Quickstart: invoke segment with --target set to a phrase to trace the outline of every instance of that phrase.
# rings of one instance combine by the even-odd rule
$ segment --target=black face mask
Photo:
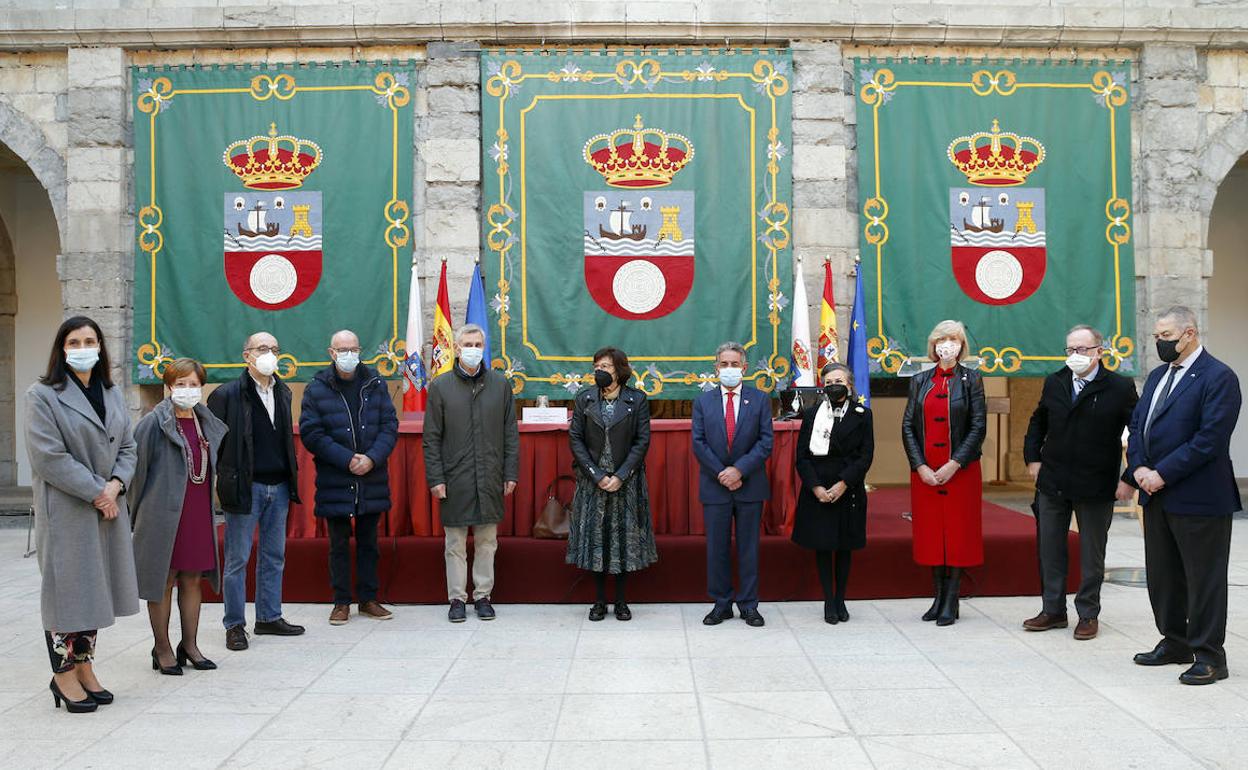
[[[1177,347],[1180,339],[1170,340],[1156,339],[1156,348],[1159,359],[1166,363],[1171,363],[1178,359],[1179,353]]]
[[[849,393],[848,386],[837,383],[824,386],[824,392],[833,404],[839,404],[845,401]]]
[[[614,380],[613,376],[610,373],[603,370],[595,370],[594,375],[594,381],[596,386],[600,389],[607,389],[613,384]]]

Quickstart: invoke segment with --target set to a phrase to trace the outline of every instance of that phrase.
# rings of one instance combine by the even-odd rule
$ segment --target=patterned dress
[[[609,493],[599,489],[592,477],[577,468],[577,484],[572,506],[566,562],[590,571],[617,574],[643,569],[658,560],[643,465],[626,480],[618,491]],[[598,464],[605,472],[612,473],[617,466],[608,440]],[[610,423],[616,408],[616,400],[604,400],[601,407],[604,420]]]

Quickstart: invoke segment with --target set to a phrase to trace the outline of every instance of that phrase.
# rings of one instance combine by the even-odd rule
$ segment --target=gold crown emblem
[[[971,184],[982,186],[1010,186],[1022,184],[1028,176],[1045,159],[1045,147],[1032,137],[1021,137],[1013,133],[1000,131],[998,120],[994,118],[990,132],[980,132],[955,139],[949,146],[947,152],[949,160],[963,173]]]
[[[288,135],[278,136],[275,123],[271,123],[270,130],[267,136],[254,136],[249,139],[236,141],[229,145],[223,154],[223,161],[228,168],[243,181],[244,186],[249,189],[266,190],[284,190],[300,187],[305,179],[319,166],[322,158],[321,149],[315,143]]]
[[[597,170],[609,186],[627,188],[653,188],[669,185],[675,174],[692,160],[695,151],[689,140],[681,135],[643,126],[642,117],[638,114],[632,129],[623,128],[594,136],[585,144],[583,152],[586,162]]]

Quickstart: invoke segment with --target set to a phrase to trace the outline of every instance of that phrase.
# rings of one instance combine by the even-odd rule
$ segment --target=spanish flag
[[[434,313],[431,366],[433,378],[450,371],[454,364],[454,337],[451,322],[446,260],[443,258]]]
[[[828,363],[837,362],[839,358],[839,350],[831,265],[830,260],[825,260],[825,278],[820,309],[817,364],[816,371],[820,371]]]

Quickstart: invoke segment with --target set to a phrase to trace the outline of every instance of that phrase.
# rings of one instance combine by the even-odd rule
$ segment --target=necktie
[[[1181,370],[1181,366],[1172,364],[1169,369],[1168,373],[1160,394],[1156,402],[1148,416],[1144,434],[1145,448],[1147,452],[1148,437],[1154,418],[1170,394],[1174,384],[1176,373]]]
[[[735,432],[735,411],[733,399],[736,393],[729,391],[726,393],[727,399],[727,403],[725,409],[725,427],[728,447],[731,449]]]
[[[1084,378],[1076,377],[1074,380],[1073,395],[1073,399],[1077,399],[1082,390],[1086,385],[1088,381]]]

